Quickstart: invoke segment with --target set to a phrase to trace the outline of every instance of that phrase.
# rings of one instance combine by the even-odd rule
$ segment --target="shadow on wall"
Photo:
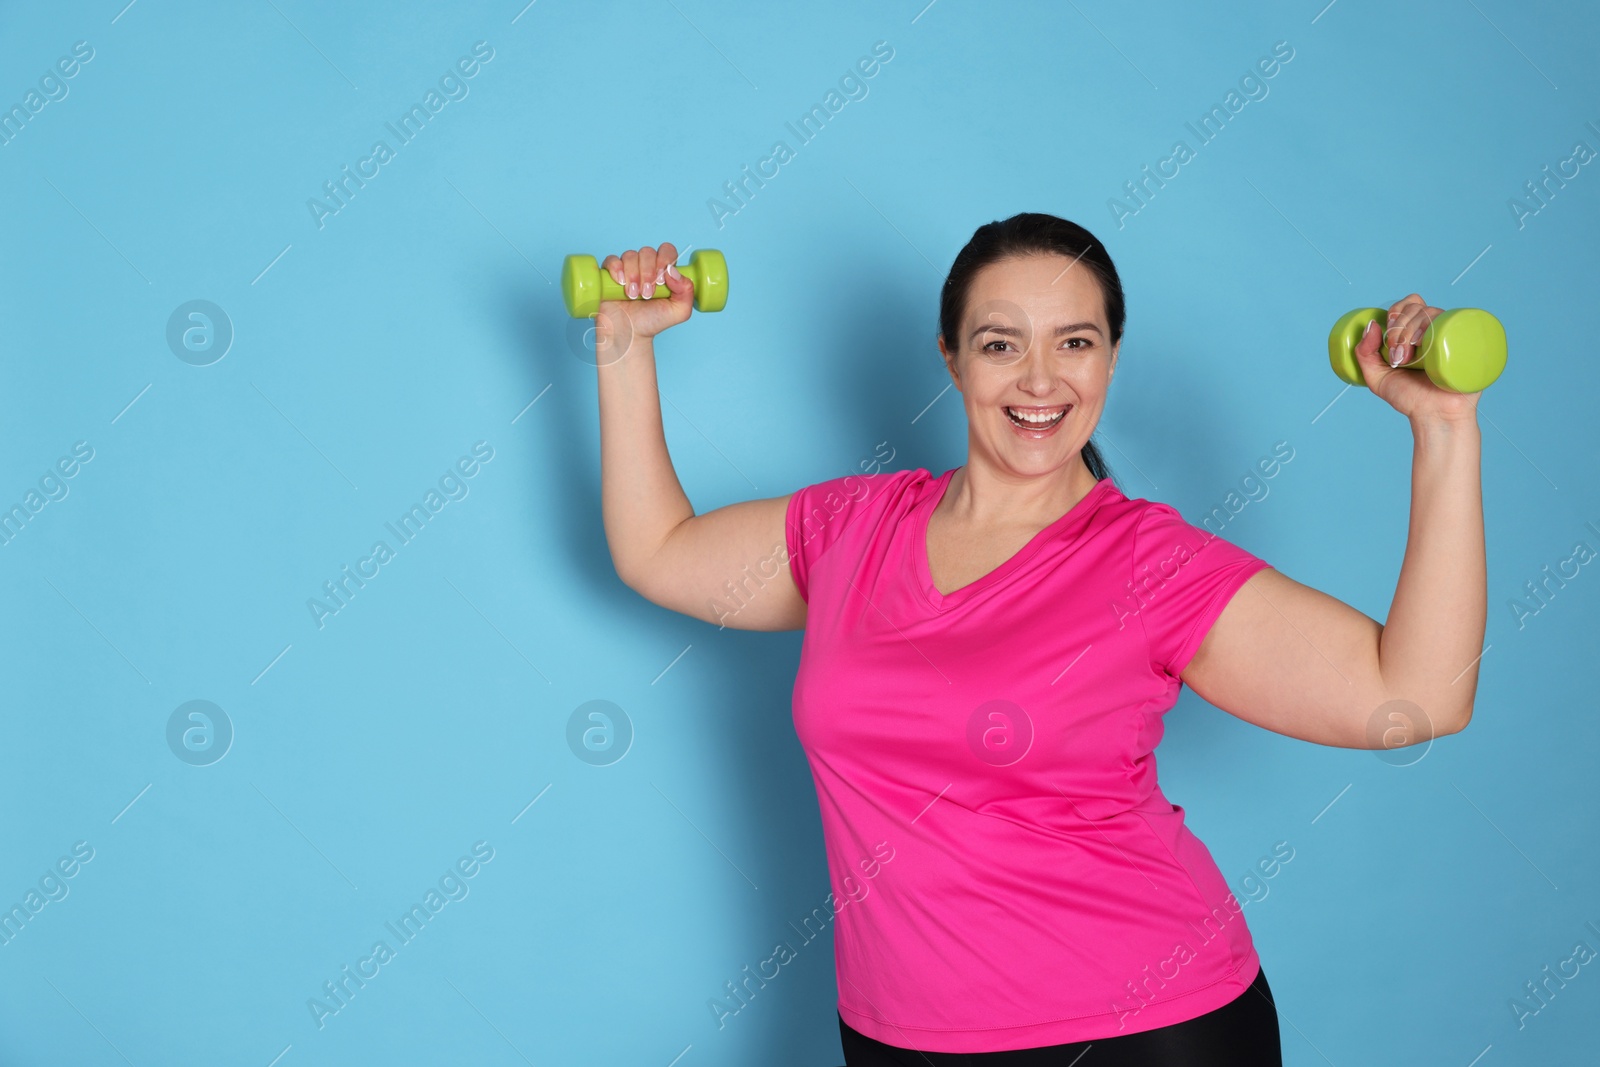
[[[549,383],[550,391],[517,422],[516,430],[546,445],[536,450],[547,470],[530,480],[522,513],[528,544],[549,543],[586,588],[585,614],[623,614],[692,640],[701,678],[715,680],[693,695],[694,718],[679,722],[697,735],[695,745],[710,778],[700,805],[728,814],[726,839],[763,889],[741,896],[740,888],[709,884],[722,876],[707,867],[708,889],[697,916],[679,914],[749,948],[739,960],[705,961],[734,975],[747,958],[760,958],[794,915],[806,913],[827,892],[828,878],[814,784],[793,728],[791,698],[802,634],[727,630],[659,608],[626,587],[616,574],[605,539],[601,503],[598,414],[593,367],[571,351],[569,318],[555,295],[508,284],[499,300],[514,335],[522,338],[519,396],[533,397]],[[828,1063],[839,1060],[831,930],[805,951],[808,960],[792,968],[722,1032],[705,1004],[726,991],[709,982],[693,1001],[705,1014],[684,1019],[684,1037],[712,1062],[725,1061],[735,1048],[784,1049],[798,1063],[815,1064],[820,1040]],[[596,680],[593,697],[609,696],[607,681]],[[557,708],[549,719],[559,725],[571,709]],[[731,1042],[717,1051],[718,1038]],[[552,731],[551,744],[564,743]]]

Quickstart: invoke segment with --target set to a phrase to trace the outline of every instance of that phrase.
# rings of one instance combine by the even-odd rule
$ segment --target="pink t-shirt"
[[[840,1015],[851,1027],[884,1043],[929,1051],[967,1052],[1038,1047],[1152,1029],[1199,1016],[1234,999],[1253,982],[1260,964],[1238,903],[1211,856],[1158,786],[1154,751],[1181,688],[1180,675],[1231,596],[1267,562],[1185,521],[1169,504],[1126,498],[1108,478],[994,571],[944,596],[932,586],[926,548],[927,521],[954,474],[919,469],[835,478],[795,492],[787,510],[788,563],[808,611],[794,695],[794,723],[816,783],[831,879]]]

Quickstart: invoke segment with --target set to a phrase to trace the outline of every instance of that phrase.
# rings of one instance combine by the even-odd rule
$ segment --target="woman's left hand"
[[[1457,393],[1437,387],[1420,368],[1400,369],[1388,367],[1378,356],[1380,342],[1388,344],[1392,354],[1398,351],[1404,361],[1415,357],[1417,344],[1424,330],[1444,309],[1427,305],[1419,294],[1412,293],[1388,308],[1386,330],[1377,329],[1376,320],[1367,329],[1354,351],[1365,381],[1372,392],[1413,421],[1429,419],[1475,421],[1475,411],[1480,393]]]

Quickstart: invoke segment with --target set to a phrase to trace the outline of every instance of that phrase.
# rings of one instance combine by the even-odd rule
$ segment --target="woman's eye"
[[[981,351],[997,354],[1007,350],[1014,350],[1014,346],[1007,340],[995,340],[982,345]],[[1082,351],[1095,345],[1092,339],[1079,337],[1067,339],[1066,345],[1069,351]]]

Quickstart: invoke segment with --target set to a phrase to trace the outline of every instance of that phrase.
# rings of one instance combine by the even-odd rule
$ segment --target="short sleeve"
[[[864,517],[876,509],[870,507],[915,471],[898,471],[846,475],[801,488],[791,495],[786,512],[786,540],[790,571],[801,597],[809,603],[813,568],[826,552]]]
[[[1271,564],[1204,528],[1189,524],[1170,504],[1151,503],[1139,517],[1135,534],[1128,603],[1139,617],[1147,639],[1152,669],[1179,678],[1231,598],[1250,577]]]

